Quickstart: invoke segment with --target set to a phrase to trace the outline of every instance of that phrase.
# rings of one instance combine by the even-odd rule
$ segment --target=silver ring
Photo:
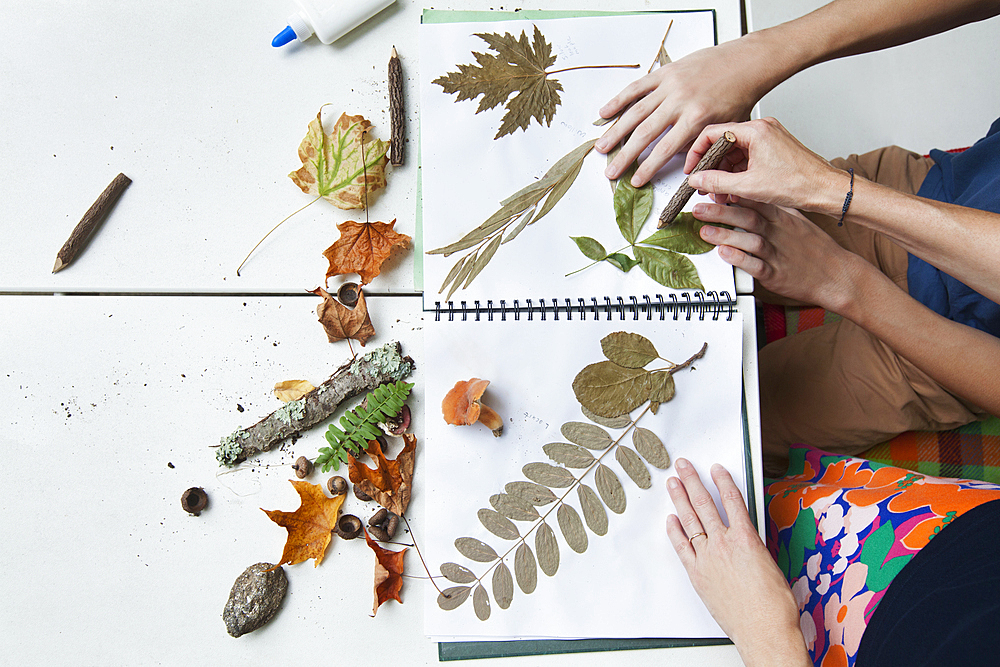
[[[700,536],[705,536],[706,538],[708,537],[707,533],[703,532],[699,532],[689,537],[689,543],[690,543],[696,538]]]

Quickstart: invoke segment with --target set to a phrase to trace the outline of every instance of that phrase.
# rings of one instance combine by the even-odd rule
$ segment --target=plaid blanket
[[[861,454],[862,458],[938,477],[950,477],[981,480],[1000,484],[1000,418],[993,417],[984,421],[972,423],[954,430],[938,432],[906,432]],[[836,321],[841,317],[820,308],[794,308],[763,304],[764,340],[768,342],[811,328]]]

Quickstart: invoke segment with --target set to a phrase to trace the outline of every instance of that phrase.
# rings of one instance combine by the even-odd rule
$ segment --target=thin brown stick
[[[413,546],[423,567],[429,578],[432,584],[439,593],[443,596],[443,592],[435,581],[435,577],[431,573],[425,560],[419,548],[413,531],[405,516],[406,515],[399,515],[406,525],[407,528],[413,541]]]
[[[58,252],[52,273],[56,273],[70,264],[84,247],[90,238],[110,212],[124,191],[132,181],[122,173],[119,173],[86,212],[69,237]]]
[[[401,62],[395,47],[393,47],[388,65],[388,86],[389,90],[391,141],[390,146],[390,163],[394,166],[403,166],[404,158],[405,128],[405,116],[403,100],[403,80]]]
[[[732,132],[726,131],[709,149],[691,172],[693,174],[705,170],[716,169],[737,139]],[[683,182],[661,213],[657,227],[662,228],[671,224],[694,193],[694,189],[689,186],[687,177]]]
[[[637,69],[642,66],[638,64],[633,64],[629,65],[600,65],[578,66],[549,71],[545,73],[547,76],[570,71],[585,69],[621,68]]]

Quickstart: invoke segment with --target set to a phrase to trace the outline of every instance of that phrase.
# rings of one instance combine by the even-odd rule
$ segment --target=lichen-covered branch
[[[403,357],[400,342],[390,342],[343,365],[326,381],[300,399],[289,402],[254,425],[236,431],[222,439],[215,455],[221,464],[232,467],[244,460],[274,447],[282,441],[329,418],[344,401],[373,390],[380,385],[405,379],[414,369],[414,361],[408,355]]]

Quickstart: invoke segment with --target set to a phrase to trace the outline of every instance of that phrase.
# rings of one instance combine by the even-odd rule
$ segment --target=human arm
[[[799,624],[798,606],[786,580],[767,551],[751,521],[743,498],[728,472],[720,465],[712,466],[711,475],[718,489],[730,525],[725,525],[711,497],[691,464],[684,459],[678,459],[675,464],[679,479],[672,476],[668,481],[668,489],[677,513],[668,517],[667,530],[669,538],[696,591],[720,626],[733,641],[747,666],[796,667],[812,665]]]
[[[609,178],[616,178],[664,131],[670,128],[631,179],[637,187],[645,183],[675,154],[691,144],[702,128],[711,123],[746,120],[754,104],[780,82],[815,64],[841,57],[895,46],[1000,14],[1000,3],[995,0],[956,0],[947,3],[930,0],[835,0],[805,16],[681,58],[632,83],[602,108],[600,114],[607,119],[632,104],[597,144],[596,149],[605,153],[625,138],[630,137],[605,172]]]

